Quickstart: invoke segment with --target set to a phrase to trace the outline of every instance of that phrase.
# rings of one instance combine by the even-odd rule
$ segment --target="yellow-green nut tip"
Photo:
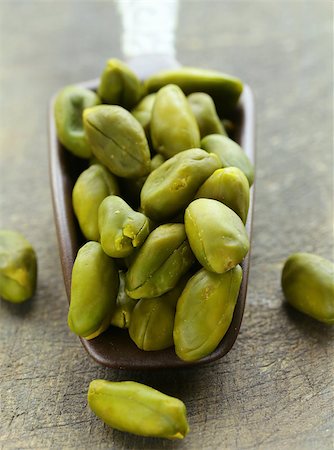
[[[231,323],[240,288],[242,277],[242,268],[238,265],[227,272],[220,274],[210,272],[203,268],[198,272],[189,280],[180,297],[177,304],[173,336],[174,336],[175,350],[179,358],[186,361],[192,361],[200,359],[208,355],[214,351],[226,333]]]
[[[75,260],[72,271],[71,294],[71,298],[68,316],[68,324],[71,330],[76,334],[87,339],[91,339],[102,333],[110,324],[111,316],[115,308],[117,294],[118,292],[119,280],[118,271],[113,260],[103,252],[101,245],[97,242],[90,241],[86,243],[79,251]]]
[[[88,392],[88,404],[92,411],[109,426],[118,430],[144,436],[172,439],[183,439],[189,431],[189,427],[186,415],[186,408],[183,402],[178,399],[164,394],[148,386],[133,381],[114,382],[103,380],[93,380],[90,384]]]
[[[209,198],[217,200],[223,203],[234,211],[241,219],[245,224],[246,222],[249,205],[250,192],[248,180],[242,171],[235,167],[227,167],[225,168],[216,170],[201,186],[197,192],[195,198]]]
[[[315,319],[328,324],[334,324],[334,266],[333,262],[314,254],[308,253],[296,253],[289,256],[284,265],[282,272],[281,284],[286,299],[293,307]]]
[[[245,227],[239,216],[233,211],[221,202],[211,199],[201,198],[193,201],[187,208],[185,214],[185,226],[186,232],[191,248],[201,265],[211,272],[222,273],[229,270],[241,262],[248,252],[249,248],[249,242]]]
[[[128,65],[117,59],[109,59],[101,76],[99,85],[97,91],[104,103],[119,105],[127,109],[129,109],[136,105],[142,95],[143,89],[140,81],[134,72],[130,69]]]
[[[125,109],[119,106],[111,105],[100,105],[86,110],[82,116],[86,135],[95,156],[114,174],[120,177],[128,178],[144,176],[148,174],[150,170],[150,152],[144,130],[138,121]]]
[[[9,230],[0,230],[0,297],[8,301],[15,303],[20,303],[25,301],[32,297],[36,289],[37,271],[37,260],[35,252],[28,240],[21,234],[15,231]]]
[[[254,170],[253,165],[244,151],[237,143],[228,137],[218,134],[212,134],[205,137],[201,140],[201,148],[209,152],[217,155],[223,167],[236,167],[243,171],[247,178],[250,186],[253,184],[254,178]]]
[[[80,228],[86,239],[98,241],[100,236],[98,226],[98,209],[102,201],[109,195],[119,195],[119,190],[116,177],[108,171],[105,167],[100,164],[94,164],[81,173],[76,182],[73,189],[72,196],[73,209],[78,220]]]
[[[202,138],[210,134],[218,134],[227,135],[227,134],[221,121],[218,116],[213,99],[207,94],[202,92],[196,92],[188,96],[188,101],[192,111],[196,119],[199,129],[201,138]]]

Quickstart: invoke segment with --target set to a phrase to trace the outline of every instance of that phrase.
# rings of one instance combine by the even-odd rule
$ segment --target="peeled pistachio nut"
[[[223,168],[228,167],[236,167],[243,171],[247,178],[250,186],[253,184],[254,178],[254,171],[253,166],[248,157],[241,147],[234,141],[226,136],[224,136],[217,134],[209,135],[202,139],[201,144],[201,148],[207,151],[207,152],[216,154],[219,158],[221,162]]]
[[[155,74],[145,80],[144,87],[148,93],[155,92],[164,86],[170,84],[174,84],[180,87],[186,95],[196,92],[204,92],[210,95],[213,99],[217,107],[220,107],[219,113],[225,115],[231,112],[235,107],[243,89],[243,85],[240,79],[223,73],[218,71],[189,67],[183,67],[179,69],[165,70]]]
[[[119,105],[127,109],[131,109],[139,100],[142,94],[142,89],[141,82],[133,71],[123,62],[117,59],[109,59],[101,76],[97,92],[104,103]]]
[[[116,178],[105,167],[100,164],[94,164],[80,174],[74,186],[72,194],[72,202],[74,211],[79,223],[80,228],[86,239],[98,241],[99,239],[98,220],[98,209],[103,199],[110,195],[119,195],[119,190]]]
[[[186,408],[184,404],[181,400],[166,395],[150,387],[132,381],[114,382],[103,380],[93,380],[90,384],[88,392],[88,403],[92,411],[108,425],[119,430],[139,435],[172,439],[183,439],[189,431],[186,415]]]
[[[152,113],[153,106],[155,101],[156,94],[149,94],[141,99],[141,101],[133,108],[131,112],[133,116],[137,119],[142,126],[147,136],[150,131],[150,125]]]
[[[130,337],[140,349],[147,351],[161,350],[173,346],[173,332],[176,304],[189,277],[183,277],[173,289],[166,293],[158,297],[152,298],[144,298],[138,301],[133,311],[129,331]]]
[[[87,158],[91,157],[92,153],[91,149],[84,132],[82,115],[85,108],[92,107],[101,103],[99,97],[91,90],[74,85],[66,87],[59,92],[55,100],[54,109],[54,113],[58,138],[65,148],[77,156],[83,158]]]
[[[191,248],[201,265],[211,272],[222,273],[229,270],[241,262],[246,255],[249,249],[249,240],[244,225],[239,217],[236,213],[219,201],[203,198],[192,201],[185,211],[185,226],[186,232]]]
[[[242,219],[243,223],[246,223],[249,205],[249,184],[247,178],[241,170],[235,167],[228,167],[226,168],[216,170],[201,186],[197,192],[195,198],[209,198],[217,200],[223,203],[235,212]]]
[[[169,158],[182,151],[187,149],[199,147],[200,143],[200,135],[198,126],[194,115],[185,96],[179,87],[175,85],[167,85],[158,91],[153,107],[150,126],[150,130],[153,146],[155,150],[166,158]]]
[[[15,231],[7,230],[0,230],[0,297],[8,301],[15,303],[20,303],[25,301],[32,297],[36,289],[37,271],[37,260],[35,252],[28,240],[21,234]]]
[[[131,298],[126,294],[125,289],[125,276],[124,272],[120,271],[119,274],[119,288],[117,297],[116,302],[116,306],[112,314],[111,319],[111,325],[115,326],[119,328],[129,328],[131,321],[132,316],[132,312],[137,302],[137,301]]]
[[[105,198],[100,205],[98,213],[98,222],[102,248],[107,255],[117,258],[122,258],[130,255],[135,248],[141,246],[149,233],[149,222],[147,218],[144,214],[134,211],[122,198],[112,195]]]
[[[83,116],[85,131],[93,152],[98,159],[114,174],[121,177],[127,178],[144,176],[150,172],[150,152],[143,128],[133,116],[126,110],[120,106],[108,105],[100,105],[85,110]]]
[[[115,308],[116,299],[118,291],[119,281],[118,271],[113,260],[104,253],[100,244],[92,241],[86,243],[79,251],[75,260],[72,271],[71,298],[68,316],[68,324],[70,329],[76,334],[87,339],[91,339],[97,336],[107,329],[110,324],[111,316]]]
[[[215,105],[212,99],[208,94],[201,92],[196,92],[198,93],[193,93],[188,96],[188,101],[192,111],[196,119],[200,132],[201,139],[202,138],[210,134],[218,134],[227,135],[222,123],[219,118],[216,111]]]
[[[224,274],[213,273],[203,268],[198,272],[189,280],[180,297],[177,304],[174,328],[174,336],[175,350],[178,357],[183,360],[190,361],[198,360],[208,355],[214,351],[226,333],[231,323],[240,288],[242,277],[242,268],[238,265]]]
[[[184,224],[164,224],[153,230],[137,253],[128,270],[126,277],[126,291],[129,296],[136,299],[156,297],[165,293],[174,288],[180,279],[189,269],[195,260],[186,237]]]
[[[219,159],[216,155],[208,153],[200,149],[190,149],[179,153],[166,161],[149,175],[143,186],[141,193],[141,206],[145,214],[154,220],[159,221],[164,221],[177,215],[193,199],[196,192],[200,185],[217,169],[221,167]]]
[[[159,167],[165,162],[165,158],[161,155],[160,154],[156,154],[151,160],[151,172]]]
[[[314,254],[308,253],[293,253],[286,261],[283,268],[281,281],[284,294],[287,301],[295,308],[305,314],[319,321],[329,324],[334,324],[334,266],[333,262]]]

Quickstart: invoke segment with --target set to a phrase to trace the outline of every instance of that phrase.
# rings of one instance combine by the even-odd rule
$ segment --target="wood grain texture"
[[[38,292],[31,301],[23,305],[0,304],[0,365],[1,393],[0,444],[4,449],[97,448],[130,449],[329,449],[333,448],[333,373],[334,369],[333,330],[283,306],[279,272],[285,259],[293,251],[310,251],[333,259],[332,221],[333,217],[333,162],[330,137],[332,132],[331,7],[329,2],[185,1],[181,2],[177,43],[178,59],[185,64],[214,68],[238,75],[253,87],[256,97],[258,133],[255,220],[248,299],[241,332],[233,349],[224,359],[210,365],[188,370],[147,372],[114,371],[98,366],[87,357],[78,339],[70,333],[66,325],[67,305],[58,256],[49,189],[47,151],[47,103],[51,94],[64,85],[98,76],[109,56],[120,57],[120,25],[115,4],[102,1],[0,1],[0,125],[0,227],[18,229],[35,245],[39,260]],[[96,378],[139,381],[181,398],[187,405],[191,432],[182,443],[131,436],[105,427],[87,408],[86,393],[90,381]]]

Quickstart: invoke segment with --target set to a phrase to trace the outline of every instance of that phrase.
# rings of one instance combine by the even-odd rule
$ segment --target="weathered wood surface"
[[[241,332],[233,349],[225,358],[209,366],[188,370],[156,372],[118,372],[99,367],[86,355],[77,338],[69,332],[66,324],[67,302],[62,280],[52,214],[48,175],[46,110],[49,96],[62,85],[98,76],[108,56],[120,57],[120,25],[115,4],[103,1],[0,1],[0,95],[1,99],[0,226],[22,231],[36,247],[39,259],[38,293],[31,302],[17,307],[1,301],[0,328],[0,369],[1,391],[0,442],[4,449],[27,448],[31,449],[64,448],[92,449],[103,448],[127,449],[170,448],[205,449],[333,449],[333,331],[283,306],[280,285],[280,273],[283,261],[293,251],[311,251],[333,259],[332,223],[333,219],[332,101],[331,2],[257,2],[185,1],[181,4],[177,43],[178,57],[184,64],[215,68],[239,75],[253,87],[256,97],[258,131],[256,197],[252,258],[248,300]],[[114,380],[134,380],[146,383],[183,399],[188,408],[191,431],[183,443],[140,438],[108,429],[87,409],[86,394],[89,382],[98,377]]]

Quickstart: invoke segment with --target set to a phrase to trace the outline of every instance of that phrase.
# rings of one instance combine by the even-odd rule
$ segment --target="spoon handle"
[[[146,77],[157,71],[168,68],[174,68],[179,66],[175,56],[175,33],[177,25],[178,13],[178,0],[172,0],[160,2],[155,0],[117,0],[117,5],[121,16],[122,28],[121,44],[124,57],[133,70],[142,78]]]

